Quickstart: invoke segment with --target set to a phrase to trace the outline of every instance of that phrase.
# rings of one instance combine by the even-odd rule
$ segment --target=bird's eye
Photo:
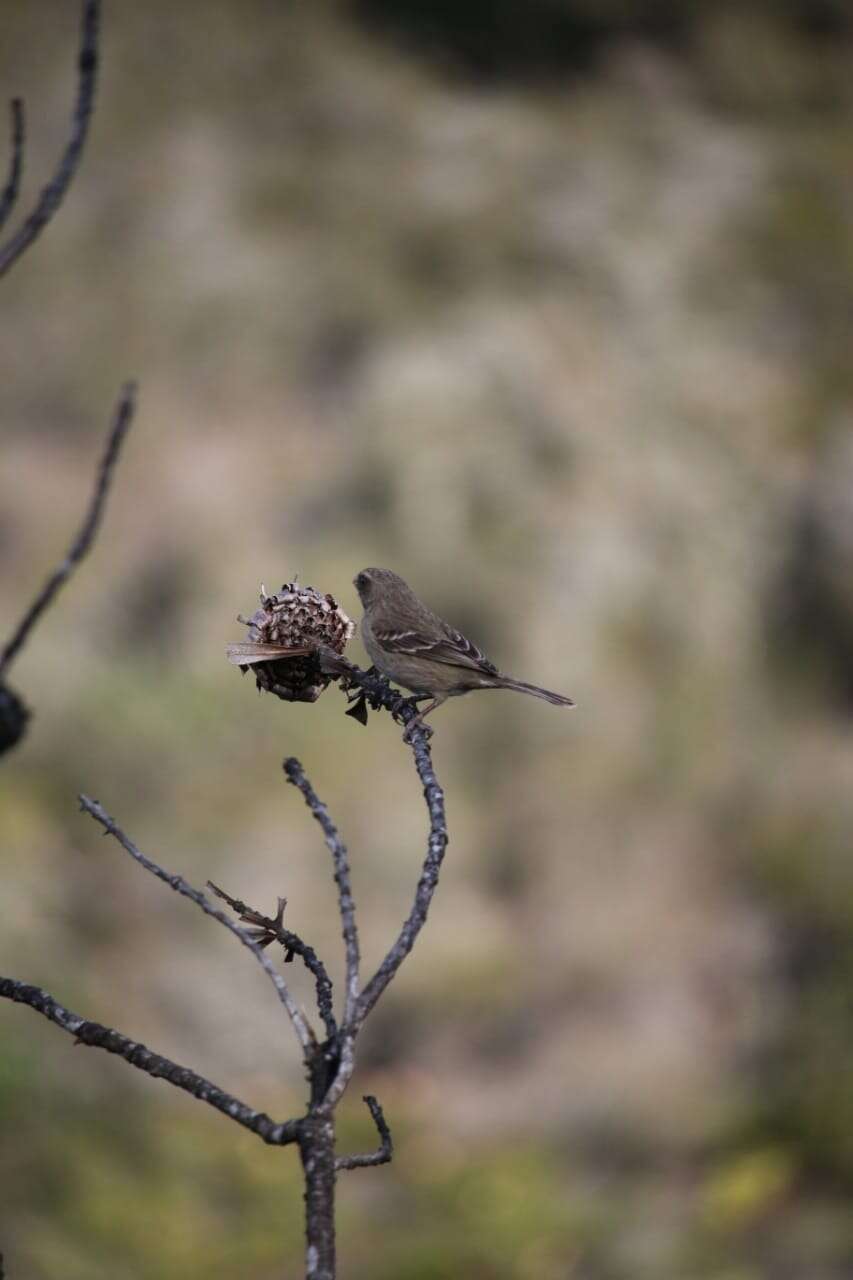
[[[359,592],[363,592],[367,590],[370,580],[364,572],[358,574],[355,584]]]

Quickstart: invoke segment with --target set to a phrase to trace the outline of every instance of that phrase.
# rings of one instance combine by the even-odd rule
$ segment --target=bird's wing
[[[235,665],[244,666],[273,661],[289,657],[306,656],[315,651],[308,646],[291,647],[259,642],[230,643],[226,648],[226,654],[229,662]]]
[[[455,666],[493,673],[497,671],[496,667],[484,657],[481,651],[459,632],[447,626],[442,636],[428,635],[413,629],[384,629],[373,626],[372,631],[373,637],[382,648],[389,652],[425,658]]]

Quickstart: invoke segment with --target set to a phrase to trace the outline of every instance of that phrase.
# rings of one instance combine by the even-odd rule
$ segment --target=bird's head
[[[401,588],[406,595],[410,594],[409,589],[403,580],[391,570],[374,567],[370,567],[359,572],[353,580],[363,606],[367,609],[373,600],[390,589],[399,592]]]

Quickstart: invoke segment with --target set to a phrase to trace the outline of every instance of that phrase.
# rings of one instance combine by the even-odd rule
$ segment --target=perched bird
[[[448,698],[479,689],[509,689],[533,695],[556,705],[571,707],[575,705],[572,699],[503,674],[466,638],[420,601],[403,579],[390,570],[372,567],[362,570],[353,581],[365,610],[361,625],[361,637],[371,660],[380,672],[419,697],[433,699],[410,724],[419,723]]]

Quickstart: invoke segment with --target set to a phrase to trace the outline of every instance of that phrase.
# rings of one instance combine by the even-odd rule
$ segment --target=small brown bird
[[[556,705],[571,707],[575,705],[572,699],[503,674],[465,637],[427,607],[398,575],[390,570],[372,567],[362,570],[353,581],[365,610],[361,625],[361,637],[372,662],[385,676],[422,698],[430,697],[433,701],[417,715],[417,723],[449,698],[477,689],[509,689],[533,695]]]

